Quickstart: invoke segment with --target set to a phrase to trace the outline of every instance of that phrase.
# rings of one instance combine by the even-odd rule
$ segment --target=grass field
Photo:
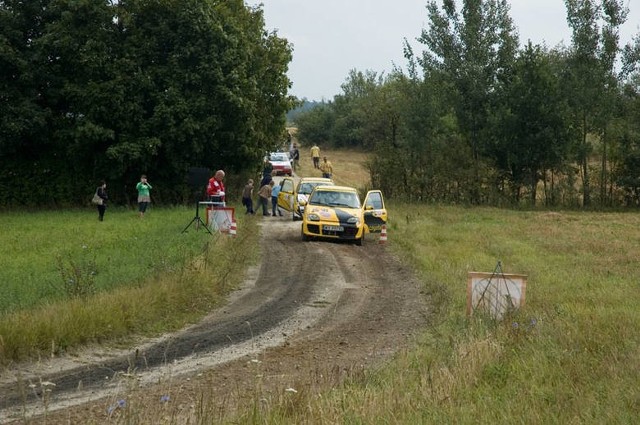
[[[120,209],[108,210],[105,222],[98,222],[94,209],[38,212],[28,214],[13,212],[0,214],[0,225],[3,229],[0,256],[10,259],[0,271],[0,280],[4,283],[0,289],[0,310],[3,314],[16,309],[22,309],[53,302],[65,297],[69,285],[85,283],[94,286],[97,291],[104,291],[138,282],[149,276],[155,276],[174,268],[180,268],[192,257],[202,249],[202,240],[192,233],[180,234],[180,219],[186,225],[191,212],[185,209],[163,209],[161,213],[150,213],[142,221],[132,212]],[[75,275],[66,277],[67,271]]]
[[[155,334],[178,328],[201,317],[224,298],[224,294],[235,286],[243,274],[230,272],[257,262],[257,239],[259,235],[255,221],[237,214],[238,227],[243,229],[242,236],[231,242],[229,237],[217,235],[213,238],[203,229],[196,231],[192,225],[182,233],[196,213],[192,208],[154,208],[141,220],[133,210],[109,208],[103,222],[98,222],[96,209],[65,211],[46,211],[23,214],[17,212],[0,214],[0,251],[3,265],[0,272],[0,365],[9,365],[13,362],[72,350],[86,343],[115,341],[137,334]]]
[[[637,265],[640,217],[636,212],[622,213],[525,211],[391,203],[387,249],[416,270],[432,307],[431,324],[412,348],[400,353],[381,369],[351,376],[343,384],[317,396],[301,387],[295,397],[285,394],[278,399],[258,391],[239,414],[230,414],[229,423],[410,424],[418,423],[633,424],[640,418],[640,308],[640,269]],[[46,303],[28,301],[38,298],[21,293],[19,306],[31,306],[26,313],[13,312],[2,314],[0,325],[5,359],[9,358],[7,335],[15,335],[14,326],[37,337],[55,312],[66,311],[74,318],[108,309],[102,316],[120,321],[121,334],[171,329],[197,316],[223,298],[225,289],[256,257],[257,226],[250,219],[238,225],[249,229],[246,240],[216,240],[204,247],[202,233],[179,234],[192,215],[186,210],[153,210],[147,223],[135,219],[132,211],[107,212],[107,221],[99,224],[89,212],[10,214],[1,225],[13,231],[0,234],[4,261],[12,271],[1,278],[29,282],[12,290],[38,293],[39,275],[47,276],[54,287],[59,280],[56,256],[90,264],[94,257],[98,272],[94,283],[103,294],[90,301],[65,300],[58,290],[49,292]],[[493,271],[499,260],[504,272],[528,275],[526,307],[499,322],[480,315],[466,316],[466,284],[469,271]],[[367,173],[360,167],[367,155],[328,151],[334,164],[336,182],[365,187]],[[176,321],[167,323],[141,307],[124,303],[144,297],[158,301],[144,303],[178,311]],[[227,275],[215,285],[200,285],[202,268],[226,269]],[[68,345],[111,338],[119,334],[104,334],[105,324],[95,323],[96,332]],[[301,175],[315,175],[308,156],[302,147]],[[23,341],[30,353],[47,348],[35,345],[36,338]],[[141,259],[122,266],[127,272],[121,277],[115,269],[143,252]],[[264,397],[269,397],[269,409],[259,410]],[[193,312],[178,308],[186,303],[195,304]],[[105,239],[98,247],[85,241]],[[128,316],[138,308],[142,318]],[[212,253],[227,252],[223,259]],[[198,423],[211,423],[203,416]]]

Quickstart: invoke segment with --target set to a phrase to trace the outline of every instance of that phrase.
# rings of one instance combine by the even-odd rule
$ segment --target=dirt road
[[[282,217],[255,217],[262,221],[264,256],[260,267],[250,272],[243,287],[234,293],[227,304],[200,322],[182,331],[123,350],[93,348],[75,358],[47,360],[13,369],[0,375],[0,422],[22,421],[47,413],[47,423],[101,423],[124,409],[135,409],[139,416],[155,422],[160,415],[192,417],[201,406],[197,400],[218,400],[230,409],[240,400],[255,392],[257,378],[263,391],[276,393],[297,388],[321,389],[339,382],[345,375],[377,364],[405,345],[427,322],[427,303],[414,276],[386,251],[386,245],[378,244],[376,236],[370,235],[361,248],[351,244],[314,241],[301,242],[299,222],[292,222],[289,214]]]

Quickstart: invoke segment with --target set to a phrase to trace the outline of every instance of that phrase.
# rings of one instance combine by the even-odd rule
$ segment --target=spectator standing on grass
[[[207,188],[207,194],[210,200],[210,201],[220,203],[223,207],[225,202],[225,189],[223,181],[226,173],[222,170],[217,170],[212,178],[209,180]]]
[[[242,196],[242,203],[246,208],[246,214],[254,214],[252,197],[253,195],[254,183],[253,179],[249,179],[247,183],[244,188]]]
[[[273,179],[266,184],[261,187],[258,192],[258,197],[259,205],[261,205],[262,209],[263,216],[270,216],[270,213],[268,211],[268,203],[271,198],[272,188],[274,183]]]
[[[278,195],[281,189],[281,185],[280,184],[276,185],[274,184],[271,194],[272,208],[272,216],[276,217],[277,215],[282,216],[284,215],[282,213],[279,209],[277,205],[278,201]]]
[[[323,161],[320,165],[320,169],[322,172],[322,177],[327,178],[332,178],[332,175],[333,171],[331,162],[327,160],[327,159],[326,155],[323,159]]]
[[[97,208],[99,216],[99,221],[103,221],[106,209],[108,197],[106,189],[106,183],[103,179],[100,184],[97,188],[96,193],[98,197],[102,199],[102,204],[97,204]]]
[[[139,182],[137,183],[136,188],[138,192],[138,197],[139,215],[142,219],[150,202],[150,190],[152,187],[147,180],[147,176],[143,174]]]
[[[318,144],[314,144],[311,148],[311,154],[314,167],[314,168],[318,169],[319,168],[320,154],[320,148],[316,145]]]

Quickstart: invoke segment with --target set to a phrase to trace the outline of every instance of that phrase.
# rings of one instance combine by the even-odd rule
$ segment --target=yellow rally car
[[[356,188],[341,186],[317,186],[310,195],[303,214],[302,233],[302,240],[306,241],[312,238],[320,238],[346,240],[354,241],[357,245],[361,245],[366,233],[380,232],[383,226],[387,221],[387,214],[384,204],[382,193],[378,190],[368,191],[364,204],[361,204]]]
[[[304,177],[299,180],[296,185],[294,178],[283,178],[281,182],[281,189],[278,195],[278,206],[292,213],[293,220],[301,219],[309,196],[314,188],[319,185],[334,185],[333,181],[329,178],[313,177]]]

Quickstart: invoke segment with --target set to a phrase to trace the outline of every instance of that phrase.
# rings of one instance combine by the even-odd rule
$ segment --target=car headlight
[[[353,216],[346,220],[346,223],[358,225],[359,224],[359,220],[358,217]]]
[[[307,216],[308,220],[313,221],[320,221],[320,218],[317,214],[313,213],[312,213]]]

